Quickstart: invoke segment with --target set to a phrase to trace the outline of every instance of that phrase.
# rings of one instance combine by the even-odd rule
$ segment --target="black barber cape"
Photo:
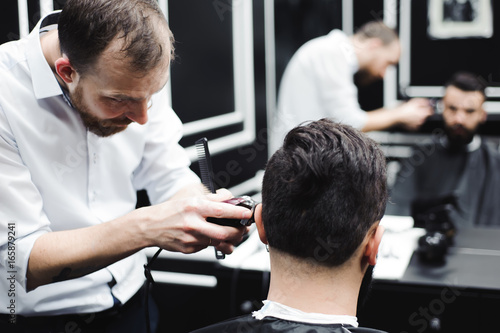
[[[456,202],[456,209],[452,214],[452,219],[457,229],[478,226],[500,226],[500,155],[496,147],[477,138],[473,141],[477,144],[472,148],[472,143],[460,150],[450,150],[447,146],[446,140],[437,140],[433,143],[417,146],[410,157],[401,163],[401,167],[391,191],[389,202],[386,209],[386,214],[393,215],[411,215],[411,206],[416,200],[425,199],[438,199],[444,197],[453,197]]]
[[[227,333],[240,332],[248,333],[252,332],[267,333],[277,333],[281,332],[285,333],[301,333],[305,332],[312,333],[386,333],[383,331],[366,328],[355,328],[348,325],[336,324],[317,324],[298,322],[270,317],[266,317],[261,320],[254,319],[252,315],[246,315],[232,319],[231,319],[203,328],[193,331],[193,333]]]

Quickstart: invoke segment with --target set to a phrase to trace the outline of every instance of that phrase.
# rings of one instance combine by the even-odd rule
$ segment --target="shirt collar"
[[[355,51],[354,46],[351,40],[348,35],[346,35],[342,30],[334,29],[329,33],[335,40],[338,44],[342,52],[345,57],[349,67],[354,75],[359,69],[359,63]]]
[[[40,27],[52,24],[58,21],[59,11],[55,11],[39,21],[28,37],[27,59],[32,77],[32,82],[35,96],[37,99],[41,99],[56,96],[62,94],[61,88],[55,76],[46,60],[41,48],[40,37]]]

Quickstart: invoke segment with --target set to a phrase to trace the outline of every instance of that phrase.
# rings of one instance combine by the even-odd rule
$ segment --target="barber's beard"
[[[119,125],[129,125],[132,121],[128,119],[124,120],[107,119],[103,120],[98,118],[92,114],[87,106],[83,101],[82,92],[82,88],[79,86],[77,86],[73,94],[70,95],[71,102],[74,108],[79,114],[84,124],[89,131],[101,137],[107,137],[113,135],[122,131],[126,129],[126,126],[116,126]]]
[[[445,125],[445,132],[447,136],[449,144],[449,148],[453,150],[458,150],[462,149],[471,142],[473,138],[477,131],[476,130],[472,131],[467,129],[461,125],[457,125],[449,126]]]
[[[380,78],[374,75],[368,70],[364,69],[361,69],[356,72],[354,76],[354,80],[357,85],[362,86],[362,87],[367,86],[379,80],[380,80]]]

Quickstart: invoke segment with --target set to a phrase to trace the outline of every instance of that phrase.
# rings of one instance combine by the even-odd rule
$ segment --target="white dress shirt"
[[[272,153],[280,147],[287,132],[304,121],[314,121],[323,118],[330,118],[335,121],[350,125],[360,130],[365,125],[367,117],[366,112],[361,109],[358,100],[358,91],[353,78],[359,67],[352,43],[346,34],[339,30],[333,30],[327,35],[319,37],[309,41],[299,48],[288,64],[281,81],[278,98],[278,113],[273,117],[270,138],[270,148]]]
[[[63,98],[61,89],[40,49],[40,22],[26,38],[0,46],[0,269],[0,313],[13,313],[7,306],[14,303],[16,315],[51,315],[102,311],[113,306],[113,295],[123,303],[136,293],[144,281],[143,265],[147,259],[142,251],[95,272],[79,278],[42,286],[26,293],[26,276],[28,260],[34,243],[38,237],[48,232],[88,227],[120,217],[135,209],[137,189],[146,189],[150,200],[153,204],[165,201],[183,187],[199,183],[199,179],[189,168],[189,160],[184,150],[178,143],[182,135],[182,124],[168,104],[165,90],[152,97],[152,106],[148,112],[149,120],[144,126],[132,122],[125,131],[107,138],[98,137],[85,128],[77,112],[69,106]],[[16,237],[14,245],[8,243],[9,232]],[[111,290],[108,284],[114,277],[117,283]]]

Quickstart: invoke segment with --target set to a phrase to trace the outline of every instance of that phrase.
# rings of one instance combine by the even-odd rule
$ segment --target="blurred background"
[[[500,134],[500,73],[498,60],[500,56],[500,6],[492,1],[486,1],[492,21],[481,31],[448,31],[432,20],[433,6],[470,2],[473,9],[484,1],[417,0],[159,0],[176,39],[176,57],[171,68],[170,92],[172,106],[185,125],[185,134],[181,143],[190,153],[193,171],[199,172],[193,145],[198,138],[207,137],[213,158],[216,186],[231,189],[235,195],[258,193],[260,184],[259,171],[263,170],[269,155],[267,144],[268,123],[276,109],[276,97],[283,71],[294,52],[308,40],[326,34],[333,29],[341,29],[350,34],[365,22],[380,19],[399,32],[403,48],[400,64],[389,71],[384,80],[368,86],[359,86],[359,100],[363,110],[371,110],[413,97],[441,98],[441,87],[455,71],[464,70],[476,73],[488,84],[488,120],[480,132],[493,137]],[[206,257],[191,259],[163,256],[154,267],[158,271],[182,274],[167,277],[155,285],[155,296],[161,308],[164,332],[183,332],[258,308],[267,291],[268,273],[227,268]],[[443,331],[441,321],[437,324],[427,317],[423,324],[416,321],[426,317],[418,312],[420,304],[432,308],[443,293],[444,288],[427,285],[423,290],[410,285],[402,291],[380,283],[372,297],[380,303],[370,302],[359,317],[362,324],[388,330],[398,326],[397,332],[424,332]],[[61,9],[66,0],[7,0],[0,3],[0,43],[16,40],[29,33],[40,17],[53,10]],[[439,320],[471,315],[476,323],[491,315],[500,298],[497,294],[485,296],[470,288],[460,290],[461,298],[439,311]],[[390,155],[406,154],[389,148],[403,148],[411,144],[416,137],[425,136],[441,125],[441,117],[438,112],[427,121],[418,133],[407,133],[396,127],[380,136]],[[457,326],[447,323],[448,331],[465,332],[463,323]],[[148,204],[147,195],[139,191],[138,206]],[[187,275],[198,275],[212,279],[188,282]],[[387,323],[396,317],[404,318],[392,326]],[[447,18],[454,21],[454,14],[449,12]],[[408,318],[416,312],[413,323]],[[480,15],[477,11],[468,15]]]

